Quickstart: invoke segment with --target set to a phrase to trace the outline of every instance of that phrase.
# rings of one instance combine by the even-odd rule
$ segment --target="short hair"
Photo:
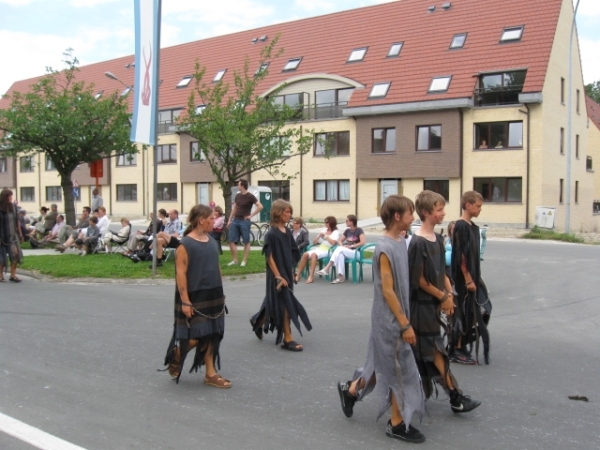
[[[272,203],[270,213],[270,220],[271,226],[277,226],[280,222],[283,214],[285,210],[289,208],[291,213],[293,213],[293,209],[292,205],[288,202],[282,199],[277,199]]]
[[[414,212],[414,203],[407,197],[399,195],[389,195],[384,201],[380,210],[380,218],[381,218],[386,230],[388,230],[393,225],[395,214],[399,213],[402,217],[407,211]]]
[[[91,223],[97,224],[98,222],[98,218],[95,216],[91,216],[90,219],[89,219]]]
[[[125,223],[130,224],[130,222],[128,218],[124,217],[123,216],[120,220],[121,224],[123,222],[127,222]]]
[[[325,222],[329,224],[329,229],[332,230],[332,231],[337,229],[337,219],[333,216],[328,216],[325,218]]]
[[[51,203],[51,208],[56,208],[57,209],[58,208],[57,204],[53,203],[52,205]]]
[[[357,222],[358,220],[356,215],[351,214],[347,216],[347,219],[351,221],[353,225],[354,226],[356,227],[357,226]]]
[[[160,208],[162,209],[159,209],[158,213],[163,215],[165,217],[168,215],[166,210],[164,208]]]
[[[60,214],[56,217],[59,218],[60,218],[64,220],[64,215]]]
[[[97,208],[99,212],[101,211],[105,213],[106,215],[106,208],[103,206],[101,206]]]
[[[39,209],[42,211],[48,212],[47,211],[50,209],[44,206],[43,206]]]
[[[214,211],[218,213],[220,217],[221,216],[224,214],[223,210],[220,206],[216,205],[218,206],[215,206]]]
[[[297,216],[299,217],[295,217],[293,221],[301,226],[305,223],[304,222],[302,218],[302,217]]]
[[[248,187],[248,181],[244,179],[240,179],[239,182],[240,183],[241,183],[245,190],[246,189],[247,191]]]
[[[463,194],[461,198],[461,207],[464,211],[466,208],[466,204],[469,203],[474,204],[479,200],[483,202],[483,198],[481,194],[476,191],[472,190],[474,191],[468,191],[464,193]]]
[[[89,206],[85,206],[84,205],[83,210],[88,212],[89,215],[91,212],[91,208]]]
[[[445,201],[444,197],[440,194],[429,190],[424,190],[418,194],[415,199],[415,209],[421,221],[425,221],[425,213],[433,213],[434,208],[439,204],[445,205]]]

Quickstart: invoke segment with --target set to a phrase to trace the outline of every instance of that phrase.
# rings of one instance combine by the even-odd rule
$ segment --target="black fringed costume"
[[[266,261],[266,294],[259,311],[250,319],[254,325],[254,331],[260,331],[261,325],[264,332],[277,330],[275,345],[281,343],[283,336],[283,322],[286,309],[291,320],[302,336],[300,320],[308,331],[312,329],[308,316],[304,308],[293,294],[294,269],[300,258],[300,253],[290,230],[286,229],[284,233],[276,227],[272,227],[265,237],[263,251]],[[281,275],[288,283],[288,288],[282,287],[279,291],[276,289],[277,281],[268,263],[268,259],[271,254]]]

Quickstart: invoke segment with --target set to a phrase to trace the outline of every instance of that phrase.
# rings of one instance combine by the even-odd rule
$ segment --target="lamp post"
[[[572,87],[573,43],[573,39],[576,23],[576,15],[580,0],[577,0],[575,7],[571,26],[570,37],[568,69],[568,91],[567,120],[567,155],[566,192],[565,223],[565,232],[569,234],[570,230],[571,198],[571,191],[572,151]]]

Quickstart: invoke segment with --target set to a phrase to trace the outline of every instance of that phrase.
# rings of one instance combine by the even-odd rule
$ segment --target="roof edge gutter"
[[[426,101],[384,105],[366,106],[351,108],[346,108],[341,112],[345,116],[366,116],[383,114],[404,113],[461,108],[473,108],[474,104],[472,98],[457,98],[455,99]]]

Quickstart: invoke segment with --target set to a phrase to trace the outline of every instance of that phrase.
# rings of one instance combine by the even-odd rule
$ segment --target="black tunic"
[[[264,332],[277,330],[275,345],[283,340],[283,321],[286,309],[291,320],[302,336],[300,320],[308,331],[312,329],[308,316],[304,308],[293,294],[294,268],[301,257],[294,238],[290,230],[286,228],[284,233],[276,227],[271,227],[264,240],[263,252],[266,260],[266,293],[260,309],[251,319],[255,326],[255,330],[260,329],[261,323]],[[277,281],[268,263],[268,256],[272,256],[281,276],[288,282],[288,288],[282,287],[278,292],[276,288]]]

